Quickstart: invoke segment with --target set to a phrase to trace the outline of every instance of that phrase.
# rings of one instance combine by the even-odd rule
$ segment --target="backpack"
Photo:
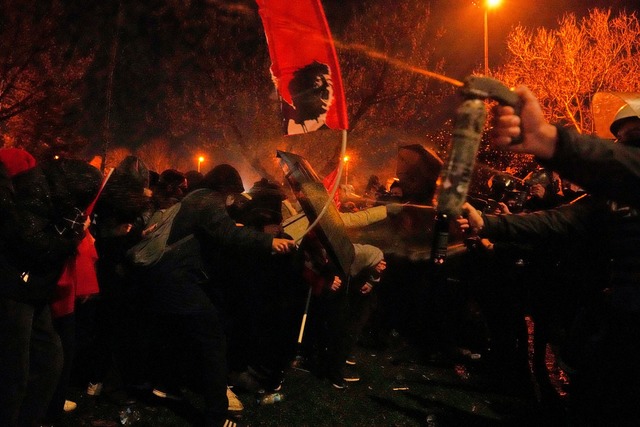
[[[150,232],[143,236],[141,240],[127,251],[127,257],[134,266],[146,267],[152,266],[159,262],[163,255],[175,247],[194,237],[193,233],[168,246],[167,241],[172,228],[173,222],[181,207],[181,203],[177,203],[166,209],[161,209],[154,212],[146,224],[147,229],[155,225],[157,226]]]

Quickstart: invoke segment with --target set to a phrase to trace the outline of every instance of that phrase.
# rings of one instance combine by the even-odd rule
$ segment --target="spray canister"
[[[436,198],[436,216],[433,231],[433,238],[431,258],[434,264],[443,264],[446,257],[446,251],[448,244],[449,221],[459,216],[467,196],[476,158],[486,119],[486,109],[483,101],[479,99],[466,99],[457,109],[449,157],[441,172],[438,182]]]

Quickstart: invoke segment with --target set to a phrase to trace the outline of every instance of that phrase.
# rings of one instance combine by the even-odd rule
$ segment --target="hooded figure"
[[[259,230],[264,230],[266,226],[280,226],[283,220],[282,209],[282,202],[286,199],[286,195],[280,184],[270,181],[263,177],[260,181],[255,182],[253,186],[248,192],[250,199],[244,207],[241,221],[244,225],[251,226]]]
[[[199,184],[199,188],[206,188],[225,195],[244,193],[244,186],[239,173],[234,167],[228,164],[220,164],[215,167],[203,177]]]
[[[141,268],[140,277],[144,279],[145,307],[154,318],[151,345],[158,347],[154,354],[152,373],[155,388],[152,393],[160,397],[168,397],[178,384],[172,384],[175,379],[170,375],[186,360],[200,368],[202,387],[205,404],[205,425],[222,425],[228,411],[227,388],[227,370],[225,339],[219,314],[221,306],[218,301],[212,301],[212,289],[223,276],[226,266],[232,257],[252,258],[258,256],[269,257],[272,252],[287,252],[294,242],[252,230],[247,227],[238,227],[227,211],[238,195],[244,191],[239,173],[231,165],[223,164],[216,167],[206,174],[200,184],[201,188],[191,192],[182,199],[171,223],[165,250],[161,258],[152,265]],[[186,348],[190,349],[188,355],[184,354]]]
[[[1,270],[3,284],[0,288],[0,294],[24,301],[46,301],[53,289],[66,259],[75,252],[76,247],[83,236],[85,219],[84,211],[96,196],[102,180],[102,176],[98,169],[81,160],[62,159],[46,161],[14,176],[12,180],[12,197],[2,200],[3,221],[0,225],[0,254],[5,268]],[[20,275],[28,272],[29,280],[25,281]],[[11,269],[20,270],[17,275]]]
[[[84,211],[95,197],[102,180],[101,173],[94,167],[80,160],[50,160],[32,168],[30,155],[13,156],[0,170],[0,298],[0,426],[31,426],[40,424],[57,384],[62,363],[62,350],[59,338],[53,329],[48,303],[68,257],[74,254],[77,245],[84,235],[85,218]],[[15,173],[11,180],[8,171]]]
[[[225,204],[227,212],[236,222],[240,222],[243,208],[248,200],[243,194],[245,190],[242,180],[238,171],[232,166],[228,164],[220,164],[215,167],[205,175],[199,184],[199,188],[207,188],[215,192],[222,197]]]

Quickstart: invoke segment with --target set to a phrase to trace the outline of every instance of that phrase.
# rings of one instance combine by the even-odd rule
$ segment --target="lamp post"
[[[197,170],[198,173],[202,172],[201,171],[201,163],[205,160],[203,156],[199,156],[201,157],[198,157]]]
[[[484,11],[484,74],[487,75],[489,74],[488,44],[488,11],[490,8],[494,8],[498,6],[501,2],[501,0],[485,0]]]
[[[348,183],[348,167],[350,158],[349,156],[345,156],[344,155],[343,160],[345,164],[345,185],[349,184]]]

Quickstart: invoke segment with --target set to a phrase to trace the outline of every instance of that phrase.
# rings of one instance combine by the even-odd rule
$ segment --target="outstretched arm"
[[[496,147],[514,152],[533,154],[545,166],[556,171],[563,177],[585,188],[588,192],[640,207],[640,194],[637,190],[640,186],[640,148],[578,133],[572,130],[549,124],[544,118],[540,105],[535,97],[528,88],[522,86],[515,89],[523,103],[520,116],[516,115],[512,107],[500,106],[495,108],[491,143]],[[522,136],[522,143],[512,145],[512,137]]]

